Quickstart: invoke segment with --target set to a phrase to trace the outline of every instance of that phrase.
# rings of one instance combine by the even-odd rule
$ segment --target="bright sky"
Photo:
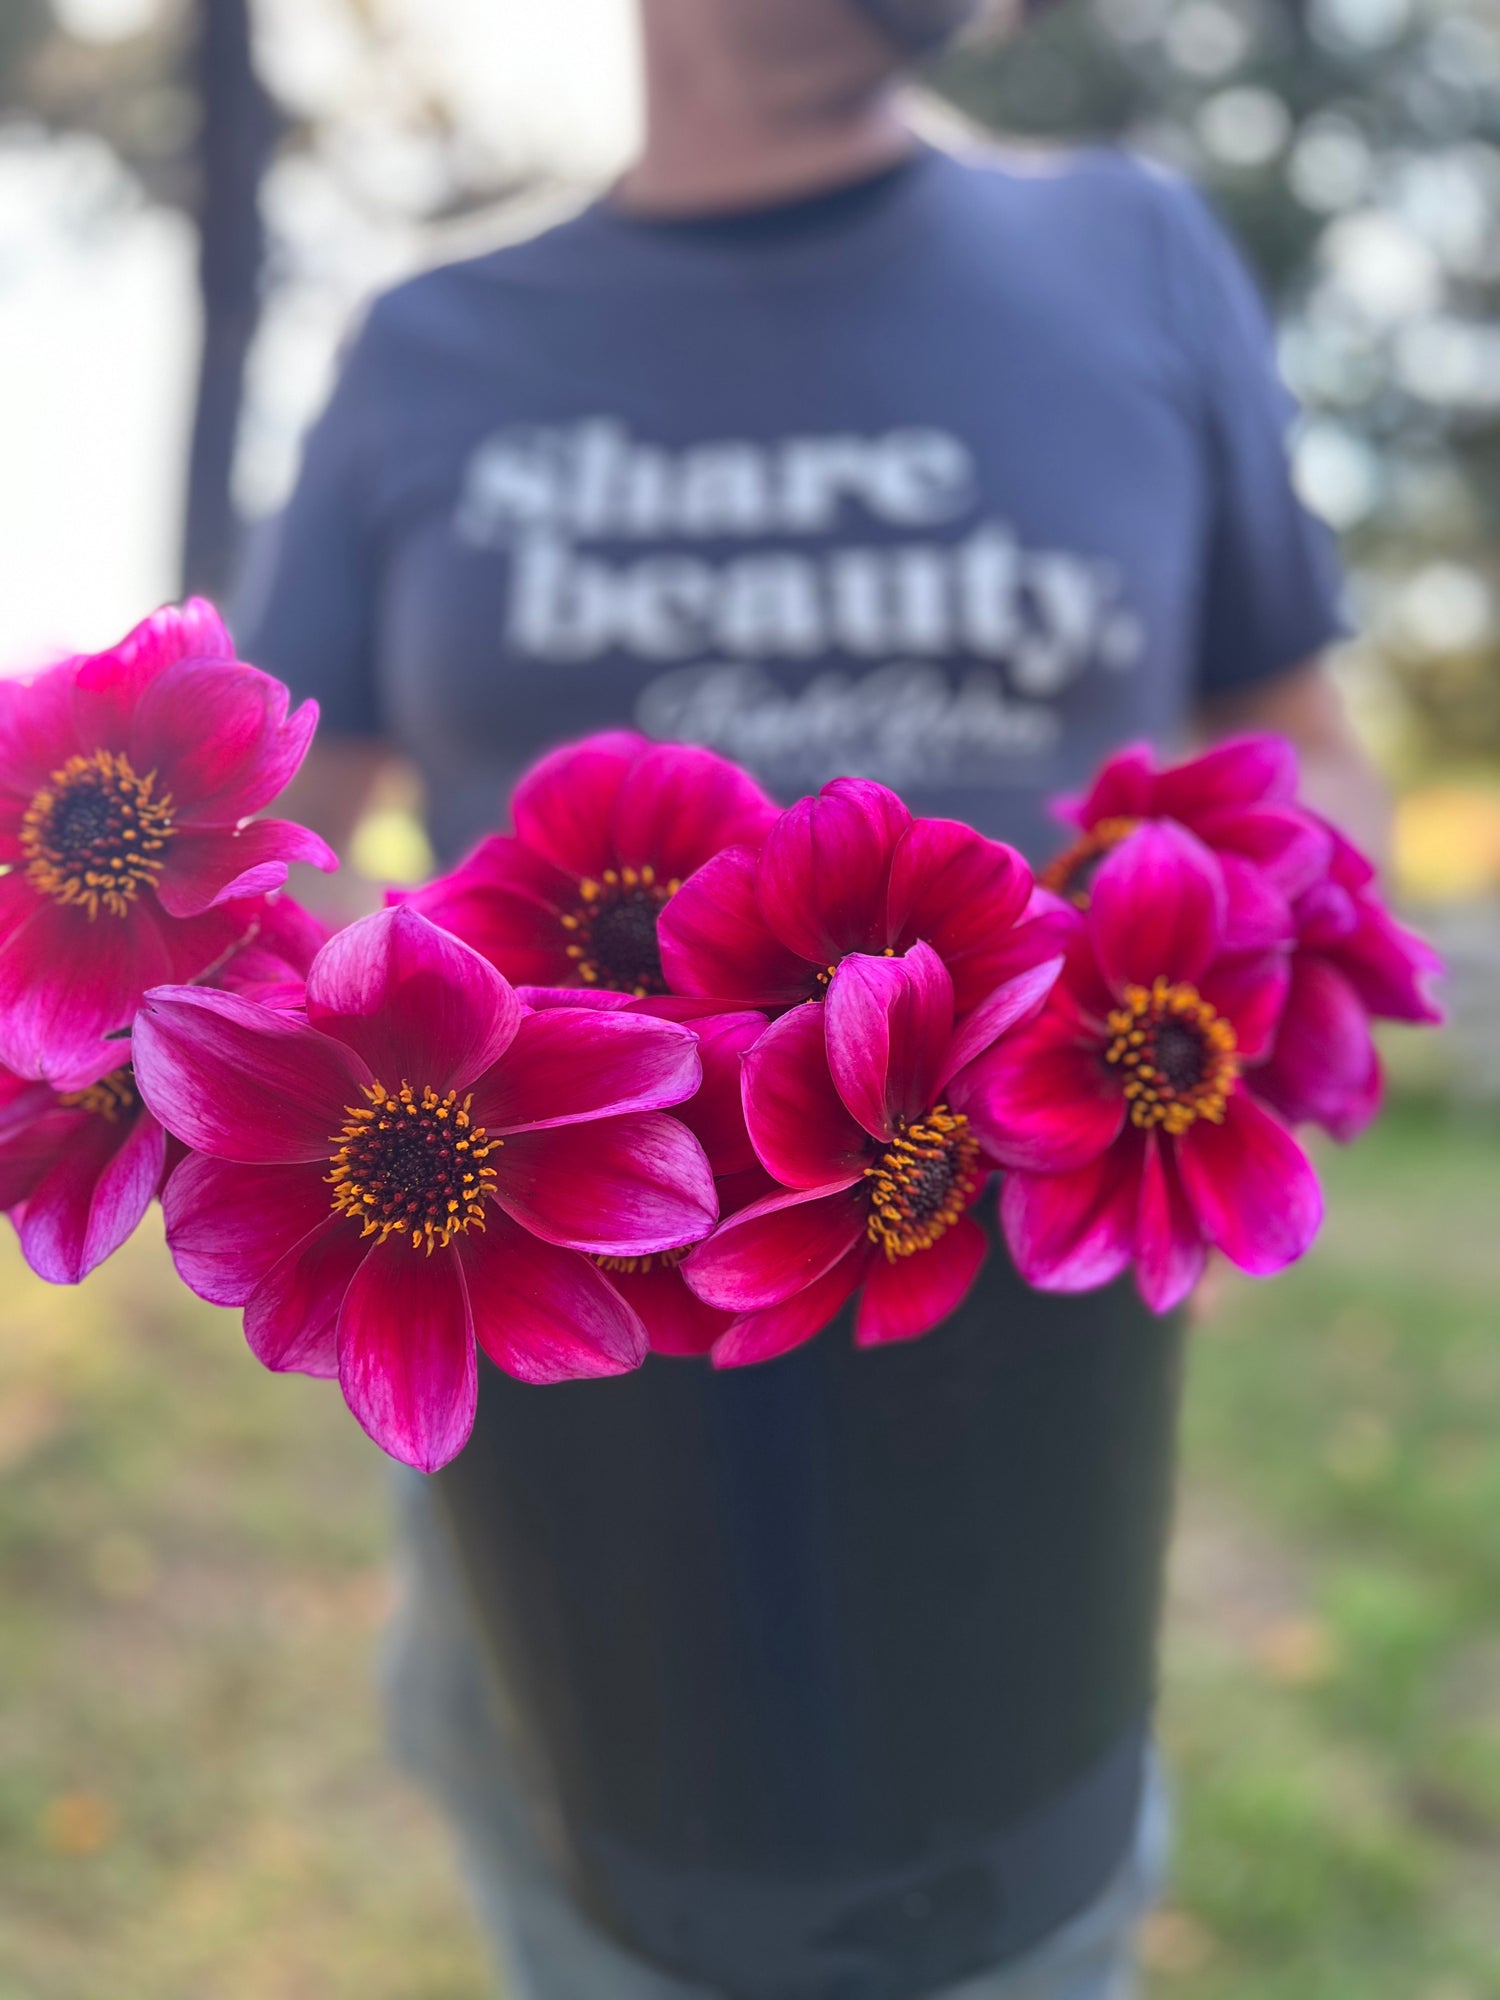
[[[23,671],[58,653],[102,647],[174,591],[179,509],[197,336],[191,231],[172,214],[123,210],[103,228],[80,224],[109,167],[90,146],[54,149],[0,144],[0,672]],[[630,0],[568,0],[556,7],[529,0],[377,0],[375,11],[389,40],[380,70],[412,87],[431,76],[468,124],[520,163],[573,179],[605,176],[629,145],[636,107]],[[347,0],[256,0],[262,64],[288,99],[311,108],[348,101],[358,45],[349,41]],[[148,21],[159,0],[66,0],[61,9],[74,31],[109,40]]]

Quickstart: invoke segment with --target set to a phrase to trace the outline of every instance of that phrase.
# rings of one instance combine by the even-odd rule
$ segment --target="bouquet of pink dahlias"
[[[200,604],[158,614],[116,650],[0,687],[0,789],[11,797],[0,953],[0,1192],[33,1270],[75,1283],[120,1245],[159,1196],[176,1270],[201,1297],[242,1310],[248,1344],[268,1368],[336,1378],[358,1422],[393,1456],[432,1471],[460,1450],[474,1421],[480,1356],[530,1384],[620,1374],[656,1353],[737,1367],[785,1354],[849,1308],[858,1345],[916,1339],[956,1311],[1002,1237],[1024,1278],[1044,1290],[1082,1291],[1127,1271],[1157,1311],[1184,1298],[1214,1247],[1255,1275],[1278,1270],[1308,1249],[1322,1213],[1316,1176],[1291,1127],[1311,1121],[1348,1138],[1374,1115],[1381,1089],[1371,1018],[1433,1019],[1434,955],[1386,912],[1363,857],[1298,800],[1295,757],[1277,738],[1247,739],[1167,770],[1137,747],[1109,761],[1085,798],[1060,807],[1077,837],[1037,882],[1014,849],[958,822],[918,818],[885,786],[846,777],[781,811],[745,772],[712,753],[612,731],[545,756],[516,789],[513,832],[494,832],[452,873],[333,934],[281,891],[289,860],[335,863],[315,834],[261,815],[302,762],[316,713],[235,655],[215,614]]]

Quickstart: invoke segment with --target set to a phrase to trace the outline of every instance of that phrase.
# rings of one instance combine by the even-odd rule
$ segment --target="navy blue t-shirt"
[[[378,299],[351,348],[290,504],[254,564],[239,634],[248,657],[322,702],[326,733],[384,738],[414,758],[427,781],[434,840],[446,860],[503,819],[511,782],[536,754],[561,739],[620,724],[724,750],[789,799],[842,772],[876,776],[901,790],[915,810],[965,819],[1041,855],[1055,842],[1042,806],[1125,738],[1174,738],[1201,697],[1274,677],[1317,651],[1341,629],[1329,538],[1293,496],[1284,441],[1291,414],[1255,289],[1195,194],[1171,176],[1118,153],[962,161],[925,149],[898,169],[818,202],[719,223],[638,221],[602,203],[531,241],[425,274]]]

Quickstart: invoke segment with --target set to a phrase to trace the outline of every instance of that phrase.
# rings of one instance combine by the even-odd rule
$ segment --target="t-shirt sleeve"
[[[1278,371],[1274,339],[1264,303],[1242,260],[1199,196],[1183,182],[1162,180],[1170,211],[1169,299],[1190,371],[1190,387],[1203,432],[1211,506],[1204,558],[1196,690],[1205,697],[1244,688],[1288,671],[1347,633],[1339,560],[1332,533],[1300,501],[1293,486],[1288,439],[1297,408]]]
[[[283,511],[253,532],[230,620],[241,656],[287,683],[296,699],[314,697],[321,706],[320,732],[333,736],[372,738],[384,733],[375,677],[375,610],[377,595],[377,547],[372,514],[380,417],[371,327],[368,322],[347,349],[329,402],[307,436],[298,480]]]

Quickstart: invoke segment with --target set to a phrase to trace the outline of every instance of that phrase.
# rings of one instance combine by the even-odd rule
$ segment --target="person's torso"
[[[532,243],[421,278],[377,307],[384,377],[376,509],[381,551],[379,693],[390,731],[429,774],[434,835],[448,856],[495,823],[518,770],[554,742],[613,725],[721,749],[789,799],[843,772],[876,777],[898,788],[916,810],[965,819],[1036,852],[1050,845],[1043,803],[1124,738],[1174,734],[1193,696],[1210,500],[1202,428],[1169,320],[1150,171],[1104,155],[1019,171],[926,155],[840,225],[783,239],[632,223],[597,209]]]

